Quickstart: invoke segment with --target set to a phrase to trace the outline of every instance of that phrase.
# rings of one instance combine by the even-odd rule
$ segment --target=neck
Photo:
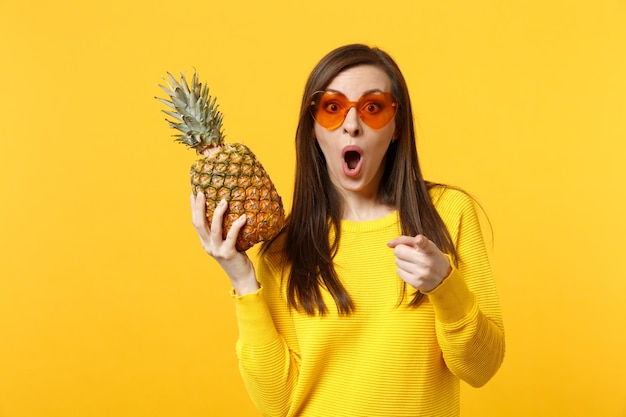
[[[343,210],[342,219],[344,220],[360,222],[379,219],[388,215],[394,211],[394,208],[380,202],[374,198],[364,198],[358,195],[351,194],[349,195],[344,195],[343,202]]]

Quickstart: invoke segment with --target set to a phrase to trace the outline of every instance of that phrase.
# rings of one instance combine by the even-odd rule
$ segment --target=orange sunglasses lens
[[[387,92],[379,92],[369,93],[361,96],[357,102],[350,102],[345,95],[338,93],[319,91],[314,94],[310,103],[310,110],[316,122],[323,127],[329,130],[333,130],[342,125],[349,111],[352,107],[356,108],[358,116],[365,124],[374,129],[380,129],[387,125],[394,117],[397,109],[397,103],[393,95]]]

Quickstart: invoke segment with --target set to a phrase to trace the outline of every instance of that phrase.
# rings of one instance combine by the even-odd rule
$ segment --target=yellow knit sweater
[[[252,399],[264,416],[343,417],[378,416],[460,416],[459,381],[463,380],[475,387],[485,384],[498,370],[504,355],[504,333],[499,304],[478,220],[472,201],[462,192],[447,190],[432,197],[456,245],[460,263],[438,287],[427,295],[426,301],[416,308],[407,307],[414,291],[407,285],[403,305],[398,305],[403,285],[397,274],[393,252],[385,244],[401,234],[397,212],[378,220],[363,222],[342,222],[340,247],[334,260],[338,274],[355,304],[355,313],[339,317],[329,294],[324,294],[329,313],[323,317],[312,317],[289,309],[285,299],[285,289],[281,284],[286,272],[281,270],[275,255],[267,254],[259,259],[257,275],[261,288],[257,293],[234,297],[239,327],[237,353],[243,379]]]

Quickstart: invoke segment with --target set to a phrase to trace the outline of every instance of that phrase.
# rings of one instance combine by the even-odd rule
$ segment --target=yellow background
[[[464,0],[383,2],[322,0],[313,2],[107,0],[0,1],[0,188],[0,417],[256,416],[237,372],[234,348],[237,331],[226,276],[202,251],[191,225],[188,206],[188,167],[196,156],[173,142],[155,95],[162,95],[157,86],[166,71],[191,73],[195,67],[219,99],[229,140],[244,141],[258,154],[290,207],[294,162],[293,138],[302,87],[313,65],[329,50],[351,41],[382,46],[396,58],[408,80],[418,125],[420,155],[427,178],[467,188],[484,205],[495,233],[490,245],[506,324],[508,349],[502,370],[484,389],[463,388],[463,416],[626,416],[626,270],[623,260],[626,229],[624,193],[626,138],[626,0],[545,1]]]

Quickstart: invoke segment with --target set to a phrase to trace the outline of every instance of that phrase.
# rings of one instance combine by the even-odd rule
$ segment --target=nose
[[[357,107],[351,106],[348,110],[345,117],[343,125],[343,130],[351,136],[358,136],[361,132],[361,124],[360,126],[361,121],[358,115]]]

